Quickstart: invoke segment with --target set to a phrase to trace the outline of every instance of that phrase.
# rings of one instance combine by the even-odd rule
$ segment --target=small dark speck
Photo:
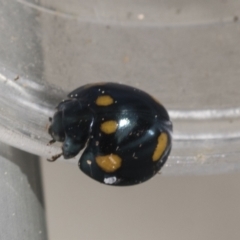
[[[132,15],[132,12],[128,12],[127,15],[127,19],[131,19]]]
[[[18,76],[17,75],[14,79],[14,81],[16,81],[21,77]]]
[[[239,18],[238,16],[234,16],[233,19],[234,22],[236,22],[240,19]]]
[[[108,25],[107,24],[106,29],[110,29],[112,28]]]
[[[181,13],[181,9],[176,9],[176,14],[180,14]]]

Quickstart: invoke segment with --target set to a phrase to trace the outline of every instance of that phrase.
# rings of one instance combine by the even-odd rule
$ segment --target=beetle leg
[[[63,153],[59,153],[61,154],[57,154],[53,156],[52,157],[51,159],[47,159],[47,161],[52,162],[54,162],[55,161],[63,155]]]
[[[56,140],[52,139],[52,141],[51,139],[47,145],[48,146],[49,146],[56,142]]]

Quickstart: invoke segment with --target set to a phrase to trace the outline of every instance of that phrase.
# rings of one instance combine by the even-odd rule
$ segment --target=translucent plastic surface
[[[124,83],[143,89],[151,94],[167,107],[174,125],[174,140],[172,153],[162,172],[168,174],[189,174],[216,173],[239,169],[240,139],[240,23],[237,15],[240,9],[240,1],[211,1],[183,0],[159,1],[155,0],[129,1],[87,1],[76,0],[66,1],[0,0],[0,129],[1,141],[30,152],[47,157],[60,152],[59,146],[45,146],[50,139],[47,132],[49,116],[51,117],[58,102],[65,98],[68,92],[86,83],[107,81]]]

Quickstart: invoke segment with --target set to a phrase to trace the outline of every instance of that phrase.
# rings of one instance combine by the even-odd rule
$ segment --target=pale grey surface
[[[240,189],[239,185],[240,181],[240,174],[236,173],[211,176],[187,177],[169,177],[158,175],[149,181],[134,187],[117,187],[105,186],[92,180],[79,171],[78,167],[70,164],[60,162],[52,164],[42,160],[43,166],[43,177],[45,190],[47,217],[49,229],[49,240],[126,240],[201,240],[205,239],[212,240],[240,240]]]
[[[6,143],[38,155],[49,158],[60,151],[59,146],[47,147],[46,143],[51,139],[47,133],[48,119],[52,114],[57,103],[65,97],[69,91],[83,84],[101,81],[109,81],[125,83],[146,90],[167,107],[174,125],[173,148],[168,164],[164,170],[164,174],[208,174],[238,170],[240,166],[239,160],[240,132],[240,60],[240,23],[238,19],[240,10],[240,2],[235,0],[225,1],[172,0],[168,1],[146,0],[113,1],[107,0],[99,1],[95,0],[87,1],[76,0],[67,1],[23,0],[0,0],[0,90],[0,130],[1,140]]]
[[[47,238],[45,220],[45,215],[42,194],[40,170],[38,157],[32,155],[8,146],[0,142],[0,192],[1,190],[0,199],[0,240],[46,240]]]
[[[132,188],[111,188],[97,184],[82,175],[76,165],[53,164],[48,166],[44,164],[48,212],[51,240],[72,239],[103,240],[114,239],[161,239],[228,239],[239,240],[239,175],[209,176],[213,173],[228,172],[232,173],[240,168],[239,154],[240,138],[240,77],[240,24],[238,17],[240,10],[240,2],[233,0],[227,1],[171,0],[167,1],[149,0],[110,1],[58,0],[0,0],[0,135],[3,142],[30,152],[47,157],[59,152],[59,147],[47,147],[46,144],[50,139],[47,133],[48,117],[52,115],[55,106],[69,91],[82,84],[100,81],[109,81],[125,83],[145,90],[162,102],[170,111],[174,126],[174,139],[172,155],[163,170],[163,174],[210,174],[204,177],[189,177],[179,178],[157,177],[145,184]],[[26,208],[22,213],[28,215],[31,211]]]

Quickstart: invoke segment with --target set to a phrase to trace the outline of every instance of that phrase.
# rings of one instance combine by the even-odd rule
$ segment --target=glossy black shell
[[[59,104],[51,122],[49,133],[55,141],[63,142],[62,150],[64,158],[71,158],[77,155],[81,149],[85,149],[79,161],[79,168],[86,174],[92,178],[102,183],[113,185],[134,185],[145,181],[152,177],[159,171],[166,161],[171,149],[171,136],[172,126],[167,112],[164,107],[149,95],[141,90],[125,85],[113,83],[97,83],[83,86],[75,90],[68,95],[68,99]]]

